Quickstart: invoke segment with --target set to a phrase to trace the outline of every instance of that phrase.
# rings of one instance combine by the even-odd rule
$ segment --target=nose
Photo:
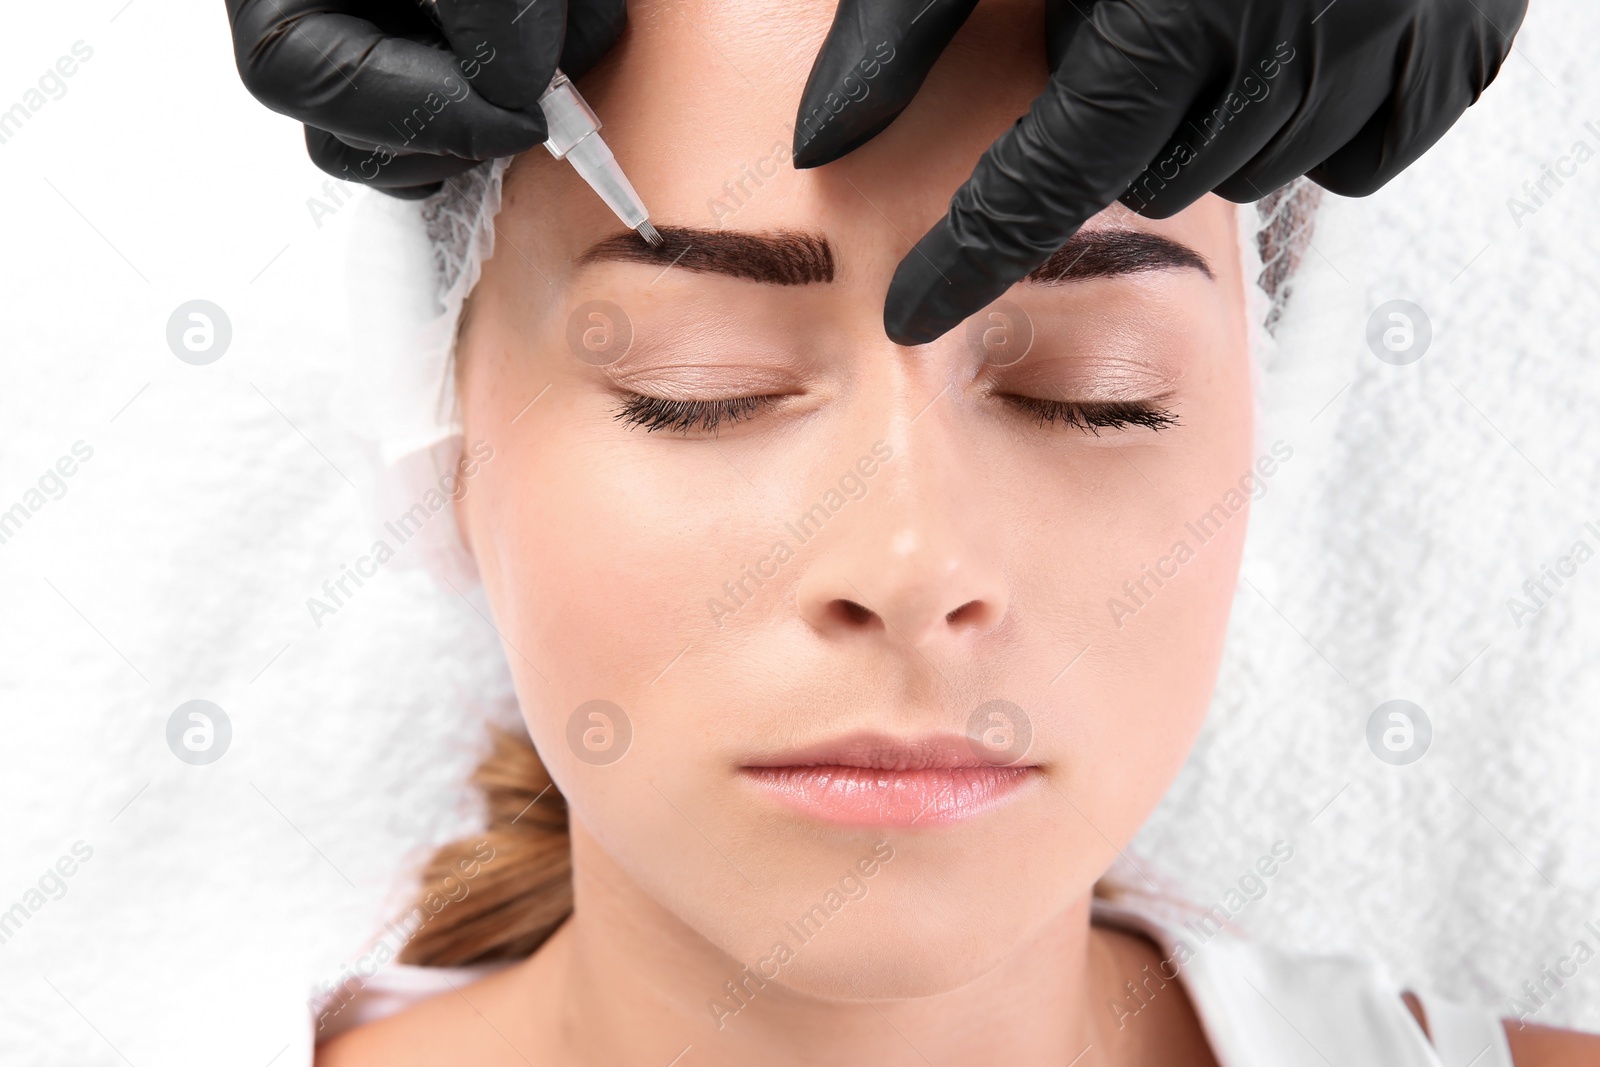
[[[871,634],[924,651],[942,645],[953,649],[997,628],[1007,613],[1008,589],[1001,560],[1004,543],[996,519],[1002,510],[986,499],[985,486],[994,483],[949,444],[950,433],[930,425],[927,433],[906,433],[871,483],[854,519],[825,540],[798,584],[797,595],[802,618],[819,634],[832,638]]]

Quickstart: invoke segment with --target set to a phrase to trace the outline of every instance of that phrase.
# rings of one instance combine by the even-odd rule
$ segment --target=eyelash
[[[686,435],[691,429],[712,433],[724,422],[739,422],[781,397],[774,395],[759,395],[710,400],[675,400],[628,392],[614,417],[632,425],[643,426],[648,433],[660,430]],[[1040,426],[1061,420],[1064,424],[1098,436],[1101,429],[1120,430],[1135,425],[1157,431],[1179,424],[1172,412],[1152,401],[1071,402],[1003,394],[1014,405],[1035,416]]]
[[[686,434],[691,428],[713,433],[723,421],[736,422],[748,417],[760,408],[780,397],[773,395],[760,395],[711,400],[675,400],[627,392],[622,407],[614,417],[630,424],[644,426],[647,432],[666,430],[671,433]]]
[[[1047,422],[1052,424],[1059,418],[1066,424],[1098,436],[1101,428],[1120,430],[1134,425],[1157,431],[1179,424],[1175,414],[1153,401],[1068,402],[1012,395],[1007,394],[1006,399],[1036,416],[1041,427]]]

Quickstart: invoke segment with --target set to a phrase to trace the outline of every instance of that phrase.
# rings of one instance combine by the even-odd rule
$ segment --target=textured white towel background
[[[89,0],[12,11],[0,43],[0,117],[16,102],[28,112],[0,143],[7,237],[0,263],[0,513],[21,501],[78,441],[93,454],[0,547],[0,800],[7,815],[0,858],[0,912],[22,902],[27,918],[0,943],[0,1060],[8,1064],[303,1064],[310,1058],[304,1012],[311,981],[348,963],[403,894],[404,867],[473,817],[462,787],[486,716],[510,714],[498,642],[477,606],[394,560],[318,628],[305,601],[369,548],[370,465],[328,405],[349,360],[374,342],[350,330],[343,279],[355,213],[304,158],[299,127],[256,106],[238,85],[217,0]],[[1258,506],[1214,715],[1175,790],[1137,843],[1138,864],[1200,903],[1219,901],[1278,837],[1296,854],[1236,920],[1252,933],[1297,947],[1375,953],[1400,975],[1458,998],[1502,1006],[1600,924],[1600,577],[1600,560],[1588,562],[1520,629],[1505,602],[1600,521],[1600,367],[1596,354],[1600,159],[1588,160],[1519,228],[1506,202],[1581,141],[1600,151],[1600,77],[1588,48],[1600,35],[1600,12],[1584,0],[1536,0],[1516,52],[1488,96],[1429,158],[1374,199],[1331,206],[1268,384],[1266,441],[1281,437],[1296,449]],[[1364,741],[1368,714],[1391,697],[1417,701],[1434,723],[1432,750],[1408,768],[1379,763]],[[1433,343],[1420,362],[1400,368],[1375,360],[1364,340],[1366,314],[1394,297],[1423,306]],[[207,767],[180,763],[164,742],[169,714],[196,697],[224,707],[234,733],[227,755]],[[168,316],[193,298],[216,302],[232,322],[231,346],[207,367],[179,362],[165,341]],[[1600,1029],[1600,959],[1581,967],[1535,1018]],[[81,40],[93,55],[36,98],[27,94]],[[38,897],[28,895],[74,846],[90,856]]]

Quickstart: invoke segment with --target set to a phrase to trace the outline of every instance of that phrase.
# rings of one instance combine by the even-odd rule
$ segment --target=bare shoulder
[[[527,1026],[527,1012],[514,1010],[519,968],[512,967],[456,989],[429,998],[388,1017],[350,1030],[317,1047],[314,1067],[429,1067],[441,1063],[469,1063],[486,1066],[539,1064]]]
[[[1505,1028],[1515,1067],[1589,1067],[1600,1062],[1600,1035],[1533,1024],[1521,1024],[1506,1019]]]

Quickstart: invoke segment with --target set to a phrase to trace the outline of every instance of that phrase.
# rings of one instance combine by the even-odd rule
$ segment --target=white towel
[[[1600,1028],[1600,961],[1577,966],[1576,942],[1600,954],[1600,614],[1600,368],[1593,336],[1600,323],[1600,77],[1583,49],[1600,24],[1594,5],[1536,0],[1513,54],[1486,96],[1433,152],[1374,198],[1328,205],[1266,381],[1267,438],[1291,441],[1296,453],[1256,507],[1216,700],[1191,760],[1136,846],[1194,901],[1220,901],[1277,838],[1292,843],[1296,856],[1237,920],[1256,935],[1304,949],[1357,951],[1381,957],[1398,977],[1532,1021]],[[1392,698],[1416,702],[1432,722],[1432,749],[1409,767],[1380,762],[1365,740],[1368,716]],[[1374,357],[1365,337],[1369,315],[1397,298],[1420,305],[1431,322],[1432,344],[1417,362],[1397,367]],[[1524,187],[1548,165],[1574,174],[1537,206]],[[1522,586],[1548,567],[1573,569],[1538,607]]]

